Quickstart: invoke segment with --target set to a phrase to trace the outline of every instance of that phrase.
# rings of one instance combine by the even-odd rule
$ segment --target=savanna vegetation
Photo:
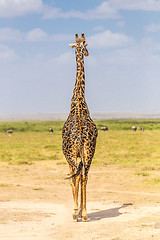
[[[142,168],[145,170],[160,170],[160,120],[110,120],[96,121],[97,126],[99,131],[95,156],[94,157],[93,164],[100,165],[105,165],[116,164],[122,167],[137,167]],[[29,122],[0,122],[0,161],[9,163],[10,164],[31,164],[35,161],[46,160],[52,160],[57,162],[57,164],[65,164],[66,162],[63,155],[61,146],[62,144],[62,140],[61,133],[64,121],[31,121]],[[134,125],[144,128],[144,132],[138,130],[135,132],[130,128]],[[6,135],[7,129],[12,129],[14,133],[10,137]],[[108,126],[109,130],[110,131],[106,132],[100,130],[102,126]],[[48,130],[51,127],[55,131],[51,134]]]

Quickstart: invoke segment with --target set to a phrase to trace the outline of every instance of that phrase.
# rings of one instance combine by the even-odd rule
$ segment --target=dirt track
[[[159,189],[154,189],[146,187],[143,183],[143,178],[134,174],[134,170],[126,169],[119,169],[115,167],[104,167],[100,168],[92,167],[89,177],[88,188],[88,199],[87,206],[89,222],[74,222],[72,219],[72,197],[69,183],[63,180],[68,170],[67,165],[53,165],[50,161],[47,165],[42,162],[40,165],[16,167],[10,166],[1,166],[1,173],[0,181],[1,185],[0,190],[0,240],[57,240],[66,239],[71,240],[75,239],[96,240],[160,240],[160,196]]]

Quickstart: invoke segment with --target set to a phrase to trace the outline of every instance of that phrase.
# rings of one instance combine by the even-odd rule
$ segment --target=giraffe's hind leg
[[[86,148],[85,151],[86,154],[84,155],[83,164],[83,168],[81,178],[81,210],[82,220],[83,222],[87,222],[88,221],[86,205],[86,190],[88,178],[88,174],[92,160],[92,154],[90,154],[90,149],[88,148]]]
[[[80,174],[79,176],[71,178],[70,179],[70,184],[72,188],[73,198],[74,202],[73,213],[73,219],[76,220],[78,219],[79,215],[79,211],[78,198],[79,184],[80,178]],[[70,168],[70,175],[73,176],[71,175],[75,174],[75,172],[73,168]]]
[[[87,175],[86,175],[82,173],[81,176],[80,181],[81,179],[81,193],[80,208],[78,216],[79,214],[79,218],[82,218],[82,221],[86,222],[87,221],[88,221],[86,206],[86,187],[88,178]]]
[[[86,206],[86,190],[87,180],[87,176],[85,175],[83,175],[81,181],[81,213],[82,221],[87,222],[88,220]]]
[[[83,200],[83,196],[82,183],[82,175],[81,173],[80,178],[81,192],[80,198],[81,196],[80,203],[79,216],[79,218],[82,218],[82,212]]]

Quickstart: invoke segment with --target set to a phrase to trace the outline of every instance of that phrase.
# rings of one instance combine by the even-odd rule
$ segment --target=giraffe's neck
[[[70,113],[71,115],[75,115],[79,117],[83,115],[88,115],[89,113],[89,112],[85,99],[85,81],[84,64],[84,56],[82,52],[81,51],[80,47],[77,47],[76,50],[76,64],[77,66],[76,79],[73,94],[73,96],[71,102],[71,109]]]
[[[81,51],[80,47],[77,47],[76,52],[76,64],[77,68],[76,75],[76,79],[73,93],[73,97],[76,99],[77,98],[85,98],[85,81],[84,64],[84,57]]]

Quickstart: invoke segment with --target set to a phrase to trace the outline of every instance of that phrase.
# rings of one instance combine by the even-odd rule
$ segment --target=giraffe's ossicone
[[[85,40],[84,34],[83,32],[80,39],[76,33],[76,41],[74,44],[70,44],[70,47],[75,48],[77,70],[76,75],[76,79],[72,98],[71,103],[71,107],[69,115],[64,125],[62,132],[63,143],[62,146],[63,152],[68,163],[70,168],[70,183],[72,187],[74,202],[74,207],[73,218],[77,219],[81,216],[83,221],[87,221],[86,202],[86,187],[89,169],[94,155],[96,144],[96,140],[98,133],[96,126],[92,119],[91,119],[85,98],[85,84],[84,61],[84,56],[88,56],[87,43]],[[81,183],[81,194],[80,209],[78,203],[78,197],[79,183]]]

